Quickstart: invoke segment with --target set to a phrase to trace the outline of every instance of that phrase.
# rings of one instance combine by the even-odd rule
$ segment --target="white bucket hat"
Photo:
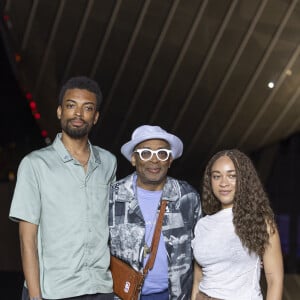
[[[171,148],[172,152],[172,158],[175,159],[179,158],[182,154],[183,150],[183,144],[181,140],[176,136],[167,132],[158,126],[142,125],[134,130],[131,137],[131,140],[124,144],[121,148],[121,152],[127,160],[131,161],[131,157],[135,146],[144,141],[152,139],[160,139],[164,140],[168,142]]]

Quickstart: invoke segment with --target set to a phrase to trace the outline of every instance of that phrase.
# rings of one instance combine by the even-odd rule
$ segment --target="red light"
[[[41,133],[42,137],[44,137],[44,138],[48,136],[48,132],[46,130],[42,130]]]
[[[36,110],[37,106],[35,101],[32,101],[29,103],[31,110],[34,110],[32,111]]]
[[[32,94],[29,92],[27,92],[25,96],[26,96],[27,100],[31,100],[32,98]]]
[[[3,18],[5,22],[9,21],[9,16],[8,15],[4,15]]]
[[[20,62],[21,60],[21,56],[19,54],[15,54],[15,58],[16,62]]]
[[[34,113],[34,118],[36,119],[40,119],[41,115],[40,117],[40,113]]]

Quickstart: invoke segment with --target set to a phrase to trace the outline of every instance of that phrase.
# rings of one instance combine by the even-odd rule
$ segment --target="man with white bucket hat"
[[[191,241],[193,237],[193,228],[201,214],[200,197],[196,190],[186,182],[169,177],[167,173],[173,161],[181,156],[183,151],[183,143],[178,137],[157,126],[143,125],[134,130],[131,139],[121,147],[121,152],[131,163],[135,168],[135,172],[113,184],[110,193],[110,206],[109,217],[111,254],[130,264],[135,269],[141,271],[149,257],[150,247],[161,200],[167,200],[167,204],[157,253],[153,269],[147,275],[142,288],[140,300],[190,299],[193,268],[191,246]]]

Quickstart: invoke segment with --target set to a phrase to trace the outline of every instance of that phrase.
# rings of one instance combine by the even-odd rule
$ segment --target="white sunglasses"
[[[138,149],[134,151],[134,153],[138,153],[140,159],[144,161],[148,161],[152,159],[154,153],[156,155],[157,159],[161,161],[165,161],[169,159],[169,157],[172,152],[172,150],[167,149],[163,149],[153,150],[146,148],[141,148],[143,149]]]

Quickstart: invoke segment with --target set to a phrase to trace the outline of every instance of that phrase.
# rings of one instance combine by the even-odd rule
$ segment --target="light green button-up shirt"
[[[61,134],[58,134],[53,144],[45,148],[32,152],[23,159],[19,167],[16,186],[9,215],[12,220],[22,220],[39,225],[38,232],[38,243],[41,289],[43,298],[51,299],[56,298],[64,298],[87,294],[112,292],[112,279],[109,269],[110,256],[108,246],[108,191],[110,183],[115,181],[116,167],[116,159],[111,153],[99,147],[89,144],[91,153],[86,174],[84,168],[74,159],[70,155],[61,141]]]

